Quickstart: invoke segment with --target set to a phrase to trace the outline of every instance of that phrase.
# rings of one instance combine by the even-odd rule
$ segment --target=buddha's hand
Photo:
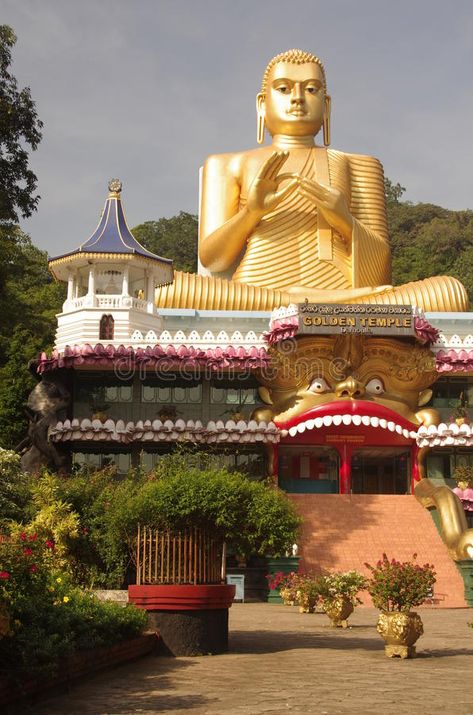
[[[341,191],[336,188],[327,186],[305,177],[300,177],[300,192],[316,206],[330,225],[342,235],[348,241],[351,237],[353,226],[353,219],[344,196]]]
[[[247,210],[252,213],[261,217],[275,209],[278,204],[289,194],[294,190],[300,180],[293,174],[278,174],[278,173],[289,156],[288,152],[273,152],[266,162],[262,166],[252,183],[248,193],[247,204]],[[279,189],[279,185],[284,181],[288,182],[283,188]]]

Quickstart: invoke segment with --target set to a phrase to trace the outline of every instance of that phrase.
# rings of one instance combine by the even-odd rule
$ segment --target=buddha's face
[[[266,95],[259,95],[261,105],[265,114],[265,123],[271,135],[282,134],[297,136],[316,135],[322,126],[324,114],[325,96],[322,71],[316,63],[310,62],[299,65],[281,61],[272,67],[268,77]]]

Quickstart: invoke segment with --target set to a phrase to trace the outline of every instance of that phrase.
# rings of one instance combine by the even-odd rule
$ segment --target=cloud
[[[456,209],[472,205],[473,181],[471,177],[472,143],[470,137],[473,103],[469,93],[473,27],[470,2],[457,0],[454,12],[438,0],[399,1],[375,0],[316,2],[312,0],[238,0],[208,0],[196,4],[185,0],[128,2],[124,0],[72,3],[50,0],[6,1],[2,21],[12,25],[18,36],[13,69],[21,85],[29,85],[45,126],[43,143],[31,158],[42,198],[38,213],[24,224],[35,242],[52,253],[77,246],[91,233],[105,197],[107,180],[116,175],[124,181],[124,200],[130,224],[197,209],[198,169],[208,154],[247,148],[255,145],[255,97],[266,62],[279,51],[297,46],[317,52],[325,61],[333,103],[333,145],[343,150],[374,154],[384,162],[387,175],[407,186],[409,199],[430,201]]]

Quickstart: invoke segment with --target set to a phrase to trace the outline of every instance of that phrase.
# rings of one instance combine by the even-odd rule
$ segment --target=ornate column
[[[89,269],[88,282],[87,303],[90,307],[95,305],[95,268],[94,264],[90,264]]]
[[[67,300],[68,302],[72,300],[74,296],[74,276],[71,270],[68,274],[67,289]]]
[[[152,314],[154,311],[154,274],[147,271],[146,274],[146,299],[148,304],[147,307],[147,312]]]
[[[129,266],[125,265],[123,272],[122,287],[122,296],[129,296]]]

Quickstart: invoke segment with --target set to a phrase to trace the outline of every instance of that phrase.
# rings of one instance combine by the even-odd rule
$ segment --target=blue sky
[[[407,187],[406,197],[413,201],[429,201],[454,209],[473,208],[473,5],[470,0],[457,0],[450,6],[439,0],[247,0],[110,0],[74,2],[70,0],[1,0],[1,22],[11,24],[18,36],[12,69],[21,86],[29,85],[45,126],[43,142],[31,158],[42,198],[36,215],[22,224],[35,243],[53,255],[78,245],[88,237],[96,225],[107,191],[108,178],[122,178],[124,203],[130,225],[184,211],[197,212],[199,167],[209,154],[253,147],[256,135],[255,98],[266,62],[276,53],[296,46],[316,53],[324,60],[332,101],[332,148],[375,155],[384,163],[386,175]]]

